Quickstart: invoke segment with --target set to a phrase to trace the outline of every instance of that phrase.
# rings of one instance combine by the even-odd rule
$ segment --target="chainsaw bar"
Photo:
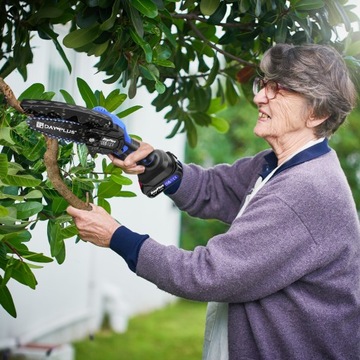
[[[29,116],[26,121],[30,128],[38,132],[40,132],[50,137],[60,139],[66,141],[84,144],[88,147],[89,152],[93,155],[97,153],[106,154],[121,151],[124,145],[124,138],[122,129],[117,125],[105,114],[82,107],[59,102],[36,100],[22,100],[21,106]]]

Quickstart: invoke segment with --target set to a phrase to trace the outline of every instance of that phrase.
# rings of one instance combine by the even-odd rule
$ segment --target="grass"
[[[116,334],[104,326],[103,329],[96,334],[93,340],[88,339],[80,342],[73,343],[76,355],[76,360],[178,360],[201,360],[202,345],[205,321],[206,304],[182,300],[180,300],[175,303],[168,306],[163,309],[135,317],[130,320],[127,332],[123,334]]]

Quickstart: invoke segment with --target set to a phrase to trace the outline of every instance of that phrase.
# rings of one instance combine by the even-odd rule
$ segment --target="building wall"
[[[163,292],[130,271],[124,261],[109,249],[99,248],[87,243],[81,242],[75,245],[75,239],[68,239],[66,247],[67,255],[64,264],[58,265],[55,261],[34,272],[38,281],[37,290],[32,290],[11,280],[9,284],[19,316],[15,320],[0,307],[0,349],[36,342],[59,344],[81,338],[95,332],[100,326],[105,313],[109,313],[114,329],[118,331],[125,331],[128,317],[158,308],[174,300],[172,296]],[[28,69],[28,81],[25,83],[19,74],[12,74],[6,80],[17,96],[31,84],[37,82],[45,84],[47,91],[57,91],[61,88],[70,92],[79,103],[83,105],[76,86],[76,77],[80,77],[87,81],[92,88],[102,90],[107,94],[115,87],[102,83],[103,75],[95,74],[96,70],[92,66],[93,60],[81,54],[69,53],[69,59],[73,66],[73,72],[70,76],[51,42],[35,39],[33,44],[36,48],[34,62]],[[180,219],[179,212],[164,194],[152,200],[142,195],[138,187],[136,176],[130,189],[139,195],[135,198],[120,198],[111,201],[113,216],[123,224],[140,233],[146,233],[163,244],[177,245],[180,231]],[[164,121],[161,114],[154,112],[149,94],[143,90],[131,101],[127,100],[124,108],[135,105],[143,105],[142,109],[124,119],[130,133],[137,134],[157,148],[171,151],[182,159],[184,148],[184,136],[178,136],[173,139],[165,139],[172,129]],[[45,224],[41,224],[32,232],[31,249],[49,254]]]

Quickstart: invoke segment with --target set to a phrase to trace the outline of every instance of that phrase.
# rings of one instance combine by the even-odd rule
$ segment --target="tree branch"
[[[53,185],[56,191],[71,205],[76,208],[84,210],[90,210],[92,209],[88,202],[85,202],[80,199],[74,194],[71,191],[66,185],[61,177],[59,167],[57,162],[58,154],[58,141],[49,137],[45,136],[46,141],[47,149],[44,156],[44,161],[49,179]],[[7,103],[12,107],[19,112],[23,114],[25,113],[24,108],[23,110],[19,101],[18,101],[10,87],[6,84],[2,78],[0,78],[0,90],[5,96]]]
[[[44,162],[46,166],[48,176],[52,183],[54,187],[64,198],[68,203],[76,208],[84,210],[90,210],[92,209],[91,205],[83,201],[70,191],[64,182],[61,176],[57,161],[58,155],[58,142],[56,139],[45,137],[46,141],[47,149],[44,155]]]
[[[4,95],[8,104],[16,110],[21,113],[24,113],[24,111],[21,107],[20,103],[15,96],[11,88],[4,82],[3,78],[0,78],[0,90]]]
[[[208,23],[208,19],[198,15],[199,14],[193,13],[188,13],[182,14],[176,13],[172,13],[171,16],[172,18],[189,20],[193,20],[205,23],[209,24]],[[224,28],[238,28],[246,30],[252,30],[254,26],[254,24],[248,23],[244,24],[235,22],[223,23],[220,22],[215,24],[211,23],[213,25],[218,26]]]
[[[187,19],[187,22],[196,35],[210,47],[220,53],[224,55],[224,56],[236,61],[244,65],[255,67],[253,63],[246,61],[227,52],[213,44],[213,43],[206,38],[191,20]]]

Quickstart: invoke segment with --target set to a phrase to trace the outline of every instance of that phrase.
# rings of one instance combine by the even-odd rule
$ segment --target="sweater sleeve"
[[[208,169],[192,164],[183,166],[183,178],[179,187],[175,193],[169,195],[180,210],[185,211],[192,216],[207,219],[217,219],[230,224],[238,212],[245,197],[254,184],[260,173],[264,160],[265,151],[252,158],[244,158],[237,161],[232,165],[224,164],[220,164]],[[226,203],[226,207],[222,206]]]
[[[119,226],[112,236],[110,243],[110,248],[124,259],[127,263],[130,269],[134,272],[136,271],[136,266],[137,264],[139,251],[145,240],[150,237],[147,235],[142,235],[132,231],[124,226]]]
[[[302,277],[306,273],[319,266],[320,252],[307,229],[297,215],[279,199],[273,196],[268,196],[247,209],[240,219],[236,220],[227,233],[213,237],[205,247],[199,246],[192,251],[187,251],[171,246],[164,246],[150,238],[145,242],[140,250],[137,268],[137,274],[154,283],[161,289],[178,296],[200,301],[244,302],[259,299],[278,291]]]

